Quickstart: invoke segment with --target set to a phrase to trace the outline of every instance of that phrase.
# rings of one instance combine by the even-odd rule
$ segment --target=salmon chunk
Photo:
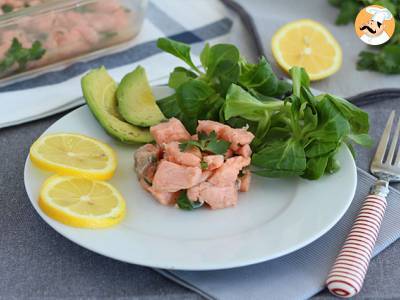
[[[241,177],[240,178],[240,192],[248,192],[250,187],[251,179],[251,173],[250,171],[246,171],[246,173]]]
[[[195,167],[199,167],[200,165],[201,159],[196,155],[187,151],[183,152],[180,150],[178,142],[174,141],[167,144],[165,144],[164,148],[165,152],[165,156],[164,156],[167,160],[181,165]]]
[[[251,163],[251,159],[240,156],[236,156],[226,160],[224,164],[220,168],[216,170],[214,174],[209,180],[209,182],[215,185],[220,187],[229,186],[235,183],[236,180],[240,171]]]
[[[209,156],[204,156],[203,159],[204,162],[207,163],[207,170],[214,170],[222,166],[224,162],[224,156],[222,155],[207,155]]]
[[[200,167],[190,167],[182,166],[172,162],[165,160],[161,160],[157,168],[157,170],[153,179],[153,188],[158,191],[171,192],[176,192],[183,189],[188,189],[201,182],[202,174]]]
[[[199,183],[203,182],[207,180],[213,175],[213,171],[207,170],[206,170],[202,172],[202,177],[201,175],[200,181]]]
[[[201,159],[202,158],[202,154],[199,148],[197,147],[188,147],[185,151],[186,153],[190,153],[196,156]]]
[[[228,149],[224,156],[225,160],[226,159],[230,158],[234,156],[233,150],[232,149]]]
[[[200,188],[201,184],[199,184],[197,185],[192,187],[187,190],[186,194],[188,199],[193,202],[197,201],[201,201],[199,200],[200,196]]]
[[[179,120],[175,118],[171,118],[168,122],[163,122],[157,125],[150,127],[150,132],[154,138],[157,144],[160,145],[174,141],[190,140],[191,136],[184,126]]]
[[[227,186],[222,187],[216,186],[208,182],[204,182],[199,185],[192,188],[188,189],[187,194],[188,198],[192,201],[198,201],[207,203],[212,209],[219,209],[234,206],[237,204],[238,198],[238,193],[237,186],[234,184]]]
[[[201,201],[197,198],[199,198],[200,188],[201,183],[205,182],[212,176],[213,172],[207,170],[202,172],[202,175],[198,184],[192,187],[187,190],[187,197],[192,201]]]
[[[148,182],[152,182],[152,180],[156,171],[157,165],[158,160],[160,159],[161,151],[160,147],[156,146],[152,144],[146,144],[136,150],[134,154],[134,158],[135,170],[139,178],[139,179],[144,178]]]
[[[179,194],[179,192],[173,192],[175,193],[169,192],[164,192],[155,190],[155,189],[144,181],[145,180],[141,178],[140,183],[145,190],[152,194],[153,197],[157,199],[157,201],[164,205],[172,205],[176,203],[176,199],[178,198]]]
[[[222,132],[227,129],[225,128],[231,128],[228,126],[215,121],[205,120],[200,120],[198,121],[197,132],[203,132],[207,134],[210,134],[214,130],[218,138],[221,138],[222,136]]]
[[[237,154],[242,156],[245,157],[251,157],[252,153],[252,151],[249,145],[247,144],[239,148],[236,152]]]
[[[230,148],[234,150],[235,151],[239,149],[241,145],[247,145],[251,143],[254,138],[254,135],[246,129],[244,128],[240,128],[238,129],[227,126],[227,128],[222,132],[221,137],[222,139],[230,142],[231,144]]]
[[[245,128],[233,128],[227,125],[225,125],[215,121],[204,120],[198,122],[197,132],[204,132],[209,134],[214,130],[218,138],[222,139],[231,143],[231,149],[235,150],[239,149],[240,145],[250,144],[254,138],[254,135]]]

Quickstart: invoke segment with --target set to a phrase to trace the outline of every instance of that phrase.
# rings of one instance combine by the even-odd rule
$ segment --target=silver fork
[[[326,281],[326,285],[331,293],[339,297],[348,298],[357,294],[361,289],[368,267],[386,208],[386,197],[389,192],[389,182],[400,182],[400,147],[397,146],[400,132],[400,120],[399,120],[390,144],[390,138],[395,116],[395,111],[392,111],[388,120],[370,167],[370,172],[379,178],[371,189],[370,193],[366,198],[351,230],[330,272]]]

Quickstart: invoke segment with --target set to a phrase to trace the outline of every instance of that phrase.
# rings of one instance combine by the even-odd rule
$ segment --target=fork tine
[[[400,128],[400,120],[399,118],[397,125],[392,141],[388,155],[386,161],[388,164],[392,164],[394,155],[396,149],[399,136]]]
[[[390,136],[390,134],[392,127],[395,115],[395,111],[393,110],[390,115],[383,133],[377,148],[376,153],[374,157],[374,161],[381,163],[383,162],[384,157],[387,147]]]

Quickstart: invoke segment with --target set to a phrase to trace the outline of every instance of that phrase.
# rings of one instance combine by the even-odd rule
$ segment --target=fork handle
[[[347,298],[354,296],[359,292],[363,284],[378,234],[383,216],[385,212],[387,203],[385,198],[386,194],[377,195],[371,194],[367,196],[351,230],[326,280],[326,284],[330,292],[336,296]]]

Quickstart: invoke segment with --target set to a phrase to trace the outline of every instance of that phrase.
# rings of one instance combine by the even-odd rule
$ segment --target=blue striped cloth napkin
[[[232,21],[226,17],[226,8],[216,0],[190,1],[171,1],[153,0],[149,2],[146,16],[141,33],[134,40],[129,48],[118,52],[95,59],[76,63],[61,70],[52,70],[33,79],[23,81],[0,88],[1,97],[8,100],[3,102],[4,107],[0,112],[0,128],[22,123],[60,112],[82,104],[80,85],[80,78],[87,70],[103,65],[110,70],[110,74],[118,81],[127,73],[140,64],[146,67],[149,79],[154,84],[165,82],[173,66],[177,65],[178,61],[170,55],[164,54],[156,47],[156,40],[160,37],[167,37],[190,44],[202,43],[208,41],[218,42],[231,31]],[[196,12],[188,15],[187,11]]]

